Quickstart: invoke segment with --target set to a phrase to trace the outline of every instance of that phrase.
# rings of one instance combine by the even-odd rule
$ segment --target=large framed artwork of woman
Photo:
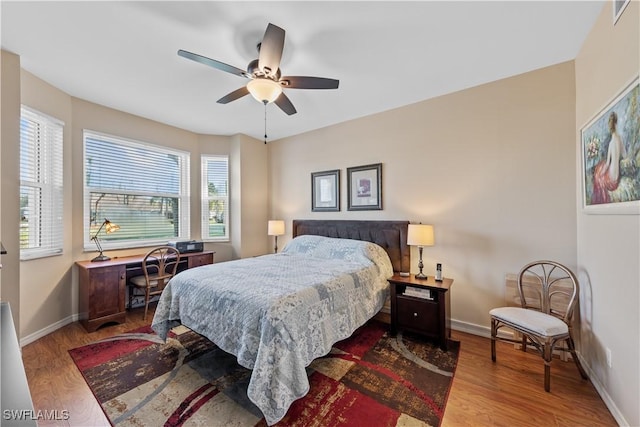
[[[582,160],[583,206],[585,213],[602,214],[640,214],[640,93],[639,78],[635,77],[613,100],[581,129]]]

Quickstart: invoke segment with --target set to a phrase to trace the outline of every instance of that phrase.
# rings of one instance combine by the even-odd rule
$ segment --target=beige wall
[[[640,319],[638,305],[640,301],[640,215],[586,215],[581,206],[582,177],[579,168],[576,175],[578,260],[579,276],[582,286],[582,355],[588,362],[592,380],[621,425],[640,425]],[[632,0],[615,26],[612,22],[612,1],[607,3],[576,58],[576,164],[581,165],[580,129],[614,98],[640,71],[640,3]],[[606,348],[612,353],[612,368],[606,365]]]
[[[290,238],[291,220],[301,218],[332,219],[401,219],[434,224],[436,244],[424,249],[425,272],[433,276],[436,262],[442,263],[445,276],[454,279],[452,291],[452,314],[455,328],[489,336],[489,309],[504,304],[505,274],[517,272],[526,262],[541,258],[554,259],[576,268],[575,181],[575,103],[573,61],[379,114],[278,141],[269,144],[272,215],[287,220],[288,229],[283,244]],[[383,211],[347,211],[347,167],[383,162]],[[342,210],[338,213],[312,213],[310,205],[311,195],[310,172],[341,169]],[[417,273],[417,252],[413,249],[411,267]]]
[[[19,259],[19,234],[17,226],[19,219],[19,130],[20,104],[20,58],[12,53],[1,51],[0,64],[0,109],[1,113],[0,140],[0,239],[8,253],[1,256],[0,260],[3,266],[0,272],[0,300],[10,303],[15,327],[18,331],[20,327],[20,282]]]
[[[20,262],[21,323],[20,331],[36,331],[44,325],[55,327],[66,320],[74,311],[77,298],[68,298],[72,293],[71,283],[73,256],[71,239],[65,239],[63,245],[63,253],[58,256]],[[65,208],[72,205],[72,164],[70,154],[73,146],[71,137],[72,119],[71,99],[68,95],[25,71],[21,71],[20,89],[21,103],[64,122],[63,141],[63,201]],[[63,216],[63,227],[66,236],[70,236],[73,231],[71,214]]]
[[[232,217],[242,219],[237,223],[240,227],[235,232],[234,242],[241,241],[243,245],[237,255],[242,258],[260,255],[270,252],[267,244],[269,240],[264,238],[267,234],[268,212],[268,174],[267,145],[244,135],[236,135],[234,139],[238,152],[239,163],[231,166],[240,168],[240,176],[239,183],[242,188],[241,197],[236,200],[235,208],[240,210],[232,211]]]

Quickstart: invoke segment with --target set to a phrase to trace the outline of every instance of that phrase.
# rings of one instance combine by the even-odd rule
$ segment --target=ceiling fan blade
[[[232,92],[221,98],[217,101],[217,103],[226,104],[230,102],[238,99],[248,94],[249,94],[249,92],[246,86],[244,86]]]
[[[278,71],[283,51],[284,45],[285,31],[281,28],[270,23],[267,27],[262,41],[260,47],[258,62],[259,69],[263,71],[267,75],[274,75]]]
[[[287,96],[286,96],[283,91],[278,97],[275,101],[274,101],[277,106],[288,115],[292,115],[297,113],[296,109],[295,108]]]
[[[183,50],[178,50],[178,55],[183,57],[217,69],[226,72],[243,77],[249,77],[245,71],[233,66],[193,53]]]
[[[339,85],[339,80],[327,78],[300,76],[285,76],[280,79],[280,83],[284,88],[301,89],[337,89]]]

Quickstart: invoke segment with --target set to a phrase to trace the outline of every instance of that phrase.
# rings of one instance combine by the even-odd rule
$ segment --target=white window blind
[[[210,241],[227,241],[229,238],[229,185],[228,156],[222,156],[206,155],[202,157],[202,165],[201,169],[202,177],[202,239]]]
[[[103,249],[149,246],[166,243],[172,240],[188,240],[190,235],[189,218],[190,193],[189,172],[190,153],[151,144],[84,130],[84,196],[85,210],[84,249],[97,250],[91,239],[97,232],[105,219],[119,226],[119,231],[108,234],[102,228],[98,237]]]
[[[63,249],[63,142],[63,127],[65,123],[22,105],[21,112],[20,133],[20,259],[24,260],[61,254]]]

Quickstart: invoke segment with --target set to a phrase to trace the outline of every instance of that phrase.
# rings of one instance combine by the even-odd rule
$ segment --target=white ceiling
[[[145,1],[141,2],[56,2],[1,1],[1,48],[19,55],[24,69],[73,96],[198,133],[224,135],[242,133],[262,140],[264,133],[264,107],[248,95],[224,106],[215,100],[246,84],[247,80],[177,56],[180,48],[244,69],[257,55],[256,44],[260,41],[269,22],[286,29],[285,47],[281,64],[282,75],[304,75],[340,79],[338,90],[284,90],[299,112],[289,117],[273,104],[267,106],[267,130],[270,141],[398,107],[569,60],[573,60],[606,1],[488,1],[336,2],[332,1],[186,2]]]

